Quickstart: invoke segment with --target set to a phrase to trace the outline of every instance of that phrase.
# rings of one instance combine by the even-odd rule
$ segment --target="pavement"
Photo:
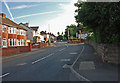
[[[98,54],[93,50],[95,49],[91,48],[93,47],[86,44],[83,45],[83,49],[82,51],[79,55],[75,62],[73,64],[71,68],[71,70],[76,77],[80,80],[83,81],[97,83],[97,82],[101,83],[99,82],[104,83],[102,82],[107,83],[118,83],[120,82],[119,77],[119,69],[120,69],[118,65],[114,64],[103,63],[100,56],[98,56]]]

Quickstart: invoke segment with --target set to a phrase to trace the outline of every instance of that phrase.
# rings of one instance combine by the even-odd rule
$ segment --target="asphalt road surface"
[[[79,81],[72,73],[69,68],[72,63],[74,62],[81,51],[82,47],[82,45],[72,44],[68,44],[65,42],[58,42],[60,43],[55,43],[56,47],[47,47],[43,49],[36,50],[33,52],[29,52],[16,55],[4,57],[3,59],[2,68],[2,76],[0,76],[0,79],[1,77],[3,81]]]

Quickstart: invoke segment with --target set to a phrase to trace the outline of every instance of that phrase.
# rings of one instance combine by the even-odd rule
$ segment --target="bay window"
[[[9,34],[16,34],[16,28],[10,27],[9,28]]]
[[[17,33],[19,34],[17,35],[24,35],[25,37],[25,32],[26,31],[22,30],[19,29]]]
[[[23,39],[18,39],[18,46],[25,46],[26,45],[26,41]]]
[[[16,46],[16,39],[9,39],[9,46]]]

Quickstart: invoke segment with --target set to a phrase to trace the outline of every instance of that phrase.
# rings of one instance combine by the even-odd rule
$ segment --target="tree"
[[[65,39],[68,39],[68,30],[69,32],[69,36],[70,38],[75,37],[76,37],[77,27],[76,25],[72,24],[71,25],[67,25],[65,31],[65,35],[63,35],[67,38]]]
[[[91,30],[93,31],[95,35],[94,35],[96,42],[101,43],[107,43],[120,44],[119,41],[120,43],[120,34],[118,30],[119,23],[120,21],[120,17],[119,15],[120,11],[120,7],[119,2],[117,3],[106,2],[108,3],[102,2],[93,2],[95,3],[91,2],[83,2],[81,3],[77,3],[74,5],[78,7],[78,9],[74,12],[78,12],[78,15],[75,16],[77,24],[78,23],[82,23],[86,28],[87,29],[91,31]]]
[[[63,35],[63,32],[60,34]]]
[[[60,35],[60,32],[57,32],[58,36]]]

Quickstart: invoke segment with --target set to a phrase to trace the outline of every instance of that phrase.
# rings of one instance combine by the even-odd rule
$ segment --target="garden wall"
[[[103,61],[104,62],[113,63],[120,64],[120,60],[119,59],[118,61],[120,52],[119,49],[120,51],[120,46],[113,45],[111,44],[98,44],[90,40],[89,41],[85,41],[85,43],[90,45],[93,46],[93,47],[97,53],[99,55],[100,55]]]

